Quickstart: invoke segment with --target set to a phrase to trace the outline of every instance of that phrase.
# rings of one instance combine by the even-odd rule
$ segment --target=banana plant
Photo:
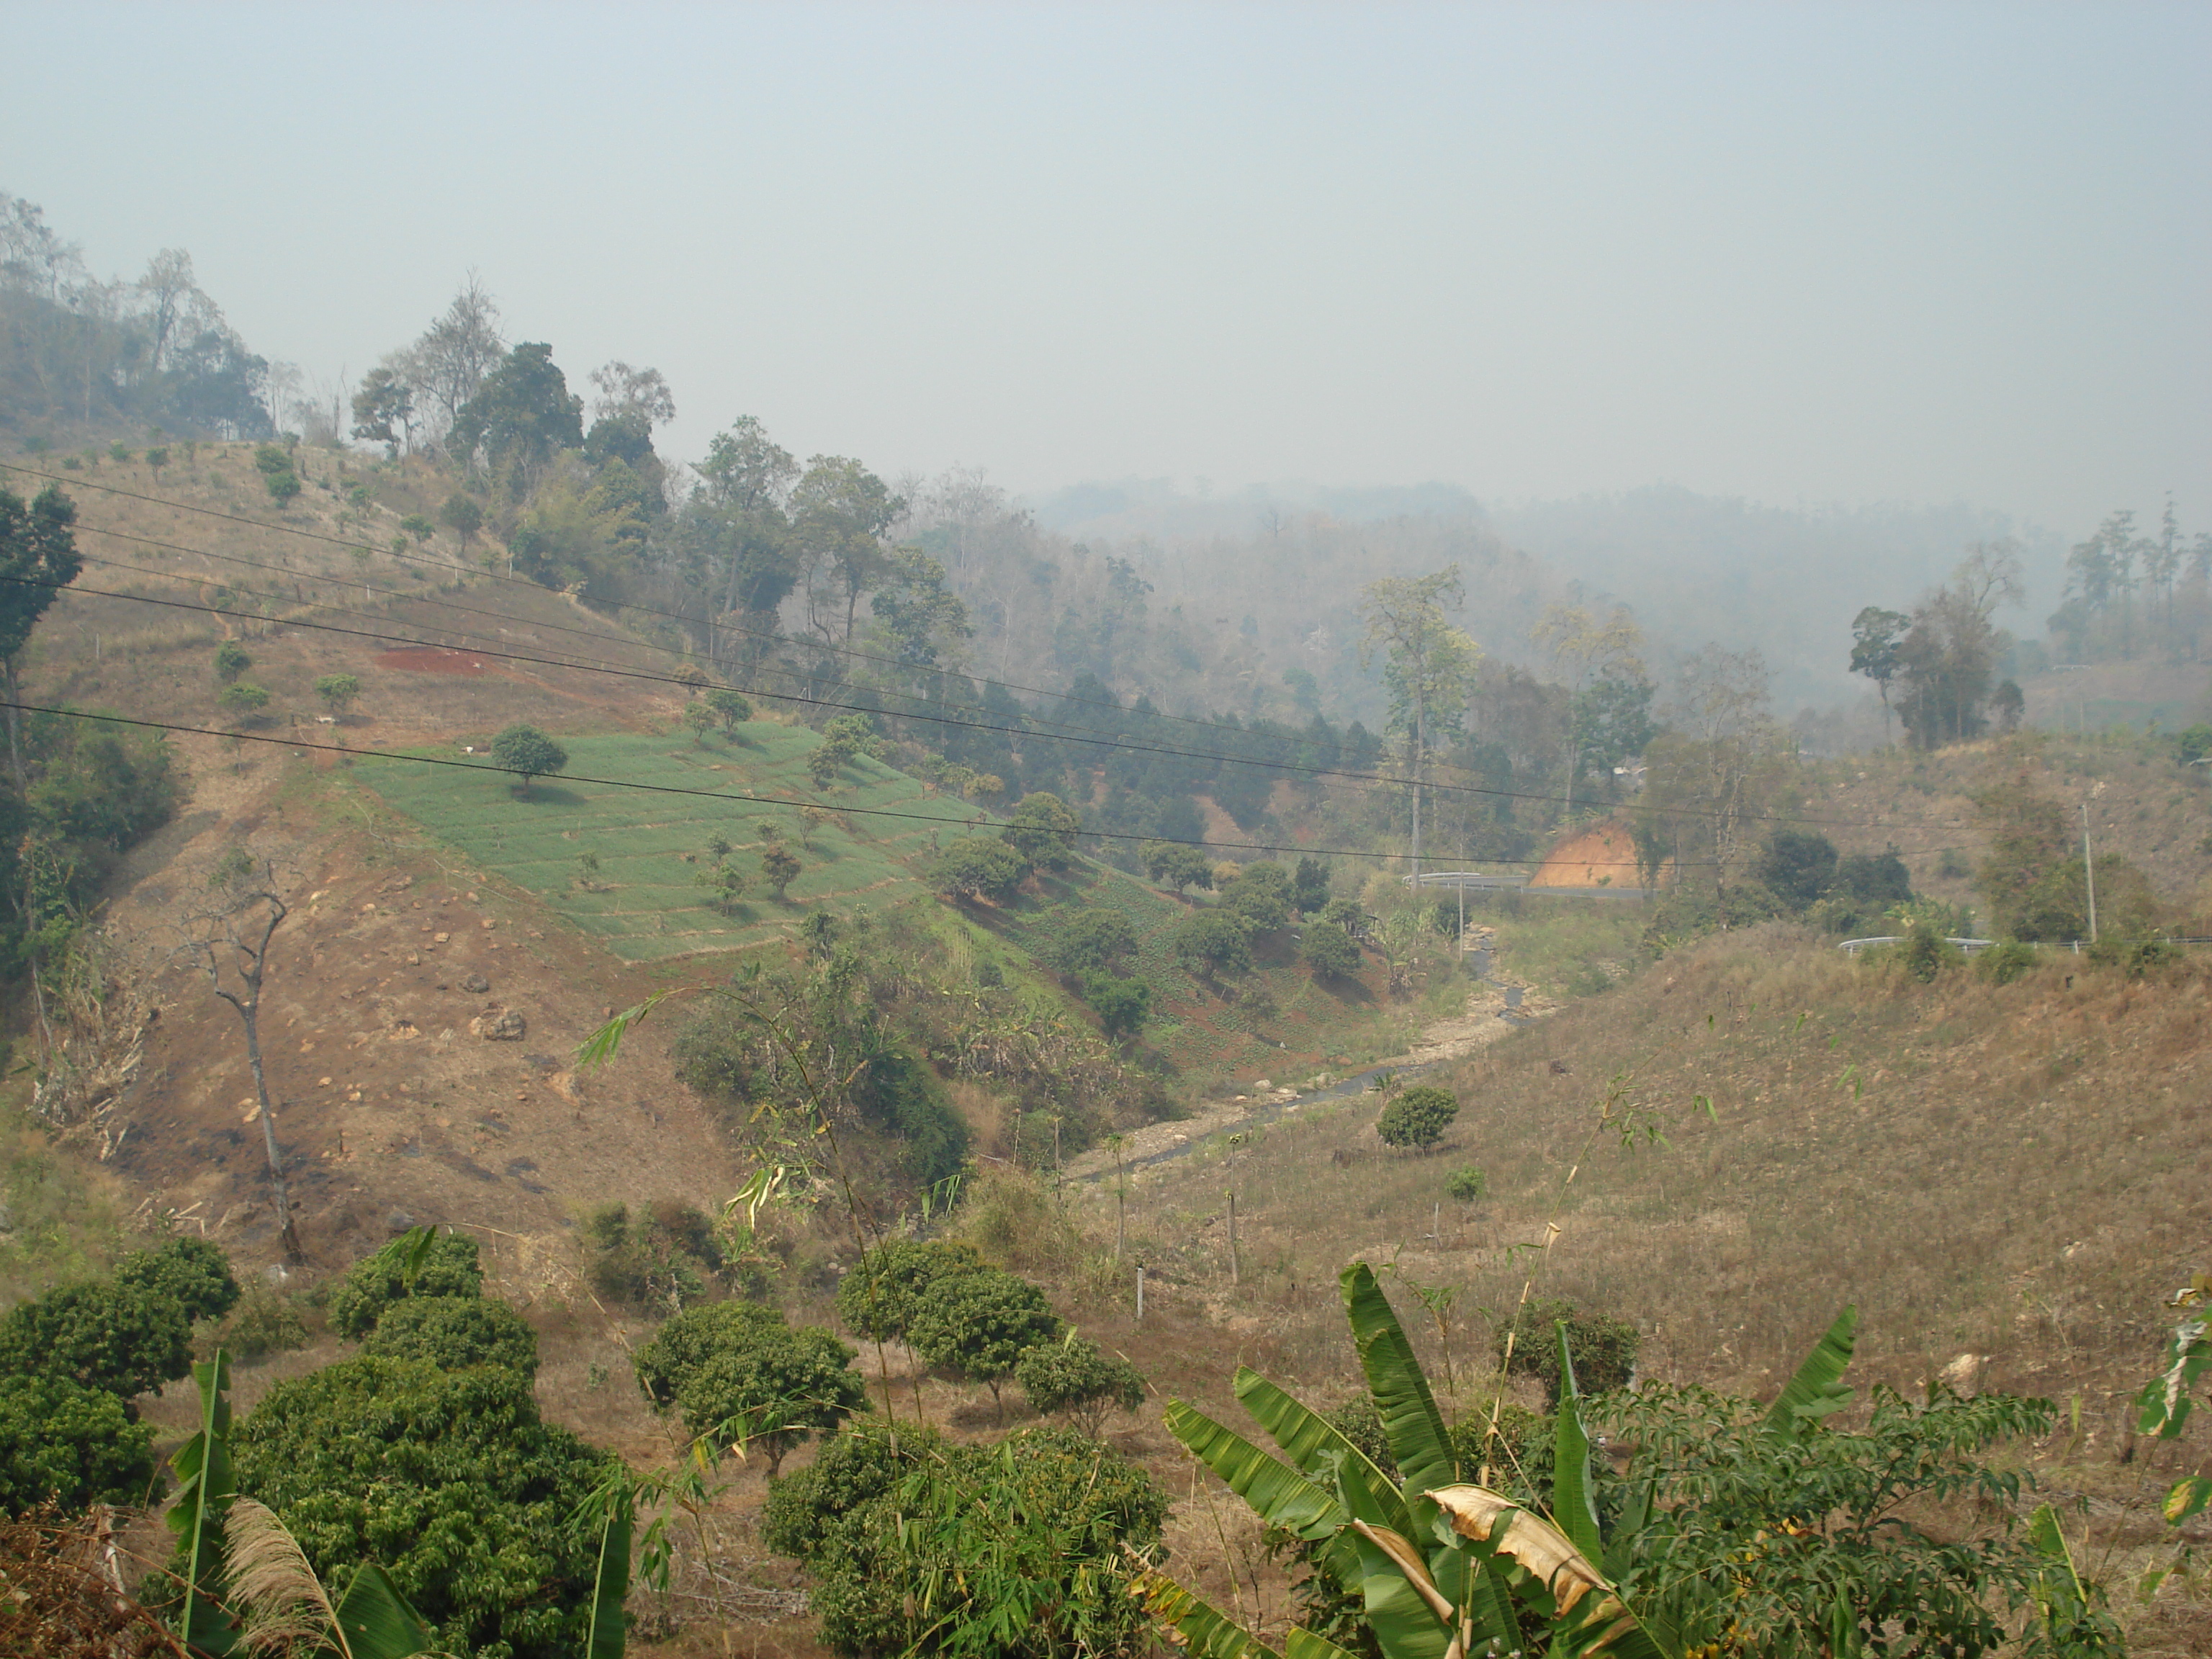
[[[1387,1659],[1464,1659],[1524,1651],[1523,1618],[1542,1628],[1553,1659],[1679,1659],[1679,1646],[1629,1608],[1599,1563],[1606,1551],[1592,1495],[1589,1448],[1564,1329],[1560,1330],[1563,1392],[1557,1419],[1553,1513],[1547,1518],[1485,1486],[1461,1482],[1446,1429],[1423,1371],[1372,1271],[1355,1263],[1340,1280],[1357,1352],[1402,1482],[1395,1481],[1325,1419],[1247,1368],[1238,1369],[1234,1391],[1289,1460],[1280,1462],[1187,1403],[1171,1401],[1165,1418],[1171,1432],[1270,1524],[1322,1547],[1327,1565],[1362,1595],[1365,1620]],[[1285,1659],[1218,1611],[1156,1571],[1140,1571],[1132,1589],[1198,1659]],[[1345,1650],[1306,1630],[1291,1632],[1286,1659],[1339,1659]]]

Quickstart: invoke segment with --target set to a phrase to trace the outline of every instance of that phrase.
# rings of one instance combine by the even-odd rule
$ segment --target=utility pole
[[[2098,941],[2098,927],[2094,880],[2087,804],[2085,800],[2081,806],[2083,827],[2083,851],[2090,942],[2094,946]]]

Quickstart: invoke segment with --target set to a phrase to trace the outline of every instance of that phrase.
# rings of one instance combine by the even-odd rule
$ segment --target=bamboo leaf
[[[623,1659],[627,1632],[623,1607],[629,1586],[633,1524],[632,1497],[625,1481],[623,1488],[611,1495],[603,1517],[584,1659]]]
[[[2161,1512],[2167,1523],[2177,1527],[2212,1504],[2212,1477],[2197,1476],[2179,1482],[2169,1492],[2162,1505]]]
[[[1852,1393],[1840,1381],[1852,1358],[1857,1320],[1856,1306],[1847,1305],[1817,1343],[1771,1407],[1764,1421],[1767,1431],[1790,1439],[1800,1437],[1806,1425],[1844,1407]]]
[[[1425,1376],[1395,1316],[1371,1270],[1363,1261],[1346,1269],[1340,1280],[1358,1352],[1387,1437],[1409,1494],[1419,1494],[1455,1481],[1457,1473],[1447,1431]],[[1425,1516],[1413,1517],[1425,1525]]]
[[[1218,1610],[1164,1575],[1147,1568],[1134,1576],[1128,1592],[1141,1602],[1147,1614],[1169,1628],[1170,1641],[1197,1659],[1283,1659]]]
[[[2047,1563],[2039,1577],[2039,1583],[2045,1589],[2046,1608],[2070,1615],[2086,1606],[2087,1596],[2054,1507],[2047,1503],[2039,1505],[2031,1516],[2028,1530],[2031,1541]]]
[[[1579,1391],[1573,1369],[1566,1322],[1561,1320],[1554,1328],[1561,1368],[1561,1395],[1555,1419],[1553,1517],[1565,1535],[1583,1555],[1594,1562],[1602,1557],[1602,1540],[1592,1493],[1589,1443],[1579,1415]]]
[[[644,1020],[659,1004],[680,992],[673,989],[653,994],[639,1004],[618,1012],[594,1031],[575,1050],[574,1070],[581,1073],[613,1060],[630,1028]]]
[[[1256,1511],[1266,1523],[1284,1528],[1304,1540],[1323,1540],[1339,1533],[1349,1519],[1342,1507],[1322,1488],[1183,1401],[1170,1401],[1164,1417],[1169,1431]]]

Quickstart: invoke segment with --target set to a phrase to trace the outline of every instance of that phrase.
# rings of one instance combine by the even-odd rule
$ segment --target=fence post
[[[1144,1316],[1145,1308],[1145,1285],[1146,1270],[1140,1264],[1135,1270],[1136,1320],[1140,1323]]]

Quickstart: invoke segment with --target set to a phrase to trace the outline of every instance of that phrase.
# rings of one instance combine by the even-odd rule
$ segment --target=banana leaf
[[[1771,1407],[1763,1422],[1766,1430],[1786,1439],[1799,1439],[1808,1425],[1843,1407],[1853,1392],[1840,1381],[1852,1358],[1858,1316],[1855,1306],[1847,1305],[1817,1343]]]
[[[1128,1592],[1141,1602],[1146,1613],[1172,1631],[1174,1643],[1195,1659],[1284,1659],[1220,1612],[1158,1571],[1146,1568],[1133,1577]],[[1304,1632],[1292,1632],[1292,1655],[1300,1653],[1296,1638]]]
[[[1364,1620],[1387,1659],[1444,1659],[1455,1633],[1449,1614],[1440,1616],[1436,1603],[1444,1600],[1429,1576],[1420,1553],[1392,1529],[1356,1521],[1341,1537],[1357,1566],[1346,1576],[1363,1594]]]
[[[1414,1521],[1395,1485],[1369,1457],[1325,1419],[1249,1370],[1239,1368],[1234,1390],[1249,1413],[1273,1438],[1297,1468],[1311,1479],[1322,1481],[1334,1474],[1349,1513],[1339,1520],[1340,1527],[1354,1516],[1411,1536]]]
[[[171,1459],[179,1481],[179,1495],[165,1516],[166,1523],[184,1545],[187,1578],[176,1632],[185,1648],[219,1659],[235,1650],[237,1633],[210,1589],[221,1573],[219,1536],[222,1514],[236,1494],[228,1446],[232,1411],[226,1395],[228,1379],[228,1358],[219,1347],[211,1360],[191,1367],[200,1404],[200,1428]]]
[[[1430,1494],[1455,1530],[1488,1564],[1502,1567],[1516,1595],[1551,1624],[1554,1653],[1576,1656],[1603,1654],[1622,1659],[1674,1659],[1674,1656],[1624,1603],[1597,1567],[1580,1552],[1559,1528],[1497,1492],[1473,1485],[1455,1485]]]
[[[1165,1425],[1172,1434],[1251,1506],[1265,1523],[1283,1528],[1301,1539],[1319,1541],[1333,1538],[1352,1517],[1327,1492],[1187,1403],[1171,1400],[1164,1413]]]
[[[584,1659],[623,1659],[627,1632],[623,1607],[629,1587],[634,1512],[627,1480],[606,1510],[603,1522]]]
[[[1603,1556],[1603,1543],[1593,1496],[1589,1439],[1579,1416],[1579,1392],[1573,1368],[1566,1322],[1558,1322],[1555,1331],[1561,1367],[1561,1392],[1555,1419],[1553,1519],[1581,1554],[1595,1563]]]
[[[1431,1516],[1422,1510],[1422,1494],[1456,1480],[1457,1472],[1446,1429],[1425,1378],[1395,1315],[1370,1269],[1362,1261],[1345,1270],[1340,1280],[1357,1351],[1395,1460],[1398,1464],[1414,1512],[1410,1519],[1425,1533]]]
[[[371,1564],[360,1566],[332,1610],[351,1659],[411,1659],[427,1653],[431,1638],[428,1626],[400,1595],[382,1568]]]
[[[1288,1632],[1285,1647],[1285,1659],[1356,1659],[1349,1651],[1302,1627],[1294,1627]]]

